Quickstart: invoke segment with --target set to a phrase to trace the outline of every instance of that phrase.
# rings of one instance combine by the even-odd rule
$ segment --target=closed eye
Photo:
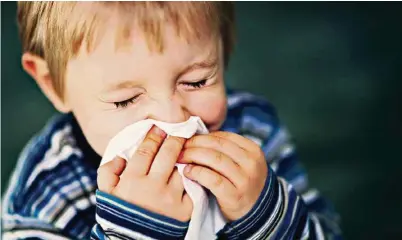
[[[190,87],[196,88],[200,88],[206,85],[207,79],[202,80],[197,82],[185,82],[181,83],[183,84]]]
[[[118,102],[113,102],[113,103],[116,107],[117,108],[125,108],[134,103],[139,96],[139,95],[126,100]]]

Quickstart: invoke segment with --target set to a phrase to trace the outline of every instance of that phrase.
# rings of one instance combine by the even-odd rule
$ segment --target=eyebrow
[[[210,58],[202,61],[193,63],[188,66],[179,74],[178,78],[183,75],[184,75],[189,72],[198,69],[207,68],[211,68],[216,66],[218,63],[218,58],[214,57],[215,58]]]
[[[183,73],[185,73],[196,69],[203,68],[210,68],[216,66],[218,59],[216,58],[212,58],[200,62],[196,62],[186,67],[182,72]]]
[[[215,67],[218,63],[218,58],[214,57],[214,58],[207,59],[202,61],[193,63],[184,68],[184,70],[180,73],[178,77],[179,77],[191,71],[198,69]],[[126,88],[130,88],[138,86],[138,83],[136,83],[131,80],[127,80],[119,83],[108,88],[107,91],[112,91],[121,89]]]
[[[139,85],[130,80],[125,80],[127,81],[123,81],[115,85],[109,86],[107,89],[107,91],[113,91],[125,88],[130,88],[138,86]]]

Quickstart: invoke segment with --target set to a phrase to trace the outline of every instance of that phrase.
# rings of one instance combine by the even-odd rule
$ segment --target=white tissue
[[[127,160],[133,155],[137,148],[153,125],[155,125],[167,133],[168,136],[173,136],[189,138],[196,134],[205,134],[209,132],[199,117],[192,116],[185,122],[172,124],[149,119],[137,122],[128,126],[118,133],[109,143],[104,153],[100,166],[112,160],[115,156],[119,156]],[[208,240],[216,238],[216,233],[223,228],[226,222],[219,208],[214,196],[207,194],[204,188],[197,183],[186,178],[183,174],[185,164],[176,164],[177,167],[182,177],[185,190],[193,201],[193,210],[188,230],[185,239],[188,240]]]

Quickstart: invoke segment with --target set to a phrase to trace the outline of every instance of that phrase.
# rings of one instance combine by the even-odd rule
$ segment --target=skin
[[[179,175],[174,165],[177,161],[189,164],[185,171],[185,175],[209,189],[216,197],[224,215],[232,221],[240,218],[249,212],[259,197],[267,176],[267,165],[259,146],[244,137],[231,133],[217,132],[225,119],[227,108],[223,77],[223,58],[221,41],[213,38],[200,39],[189,43],[178,37],[175,31],[167,24],[164,30],[164,52],[158,53],[150,50],[142,33],[134,28],[132,32],[136,33],[129,39],[129,45],[115,50],[115,31],[117,22],[110,22],[105,33],[96,48],[90,52],[82,46],[77,55],[68,61],[65,79],[65,100],[60,99],[54,91],[50,74],[46,63],[43,59],[26,52],[22,58],[23,67],[37,82],[41,89],[57,109],[62,112],[73,112],[86,138],[94,150],[101,156],[111,138],[126,126],[141,120],[150,118],[166,122],[183,122],[193,115],[199,116],[206,124],[211,133],[207,135],[196,136],[186,141],[181,138],[171,137],[165,140],[166,134],[156,127],[152,128],[135,154],[128,162],[119,157],[98,169],[98,186],[100,190],[154,212],[182,221],[187,221],[191,218],[192,203],[185,191]]]

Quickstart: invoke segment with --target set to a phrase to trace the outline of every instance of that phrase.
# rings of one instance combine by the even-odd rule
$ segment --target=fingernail
[[[159,135],[163,137],[167,136],[166,135],[166,134],[163,130],[156,126],[154,126],[154,132]]]
[[[125,168],[126,162],[126,160],[124,159],[118,159],[116,160],[115,158],[114,163],[114,169],[115,171],[119,171],[121,168]],[[124,161],[121,161],[122,160]]]
[[[189,165],[186,166],[184,170],[186,174],[189,174],[190,173],[193,166],[189,164]]]

